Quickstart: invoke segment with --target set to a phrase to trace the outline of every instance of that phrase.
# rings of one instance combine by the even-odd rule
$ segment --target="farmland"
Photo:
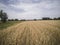
[[[27,21],[20,23],[17,24],[7,28],[3,30],[0,30],[0,45],[60,45],[60,21],[58,20],[48,20],[50,21],[46,20],[41,20],[43,21]]]

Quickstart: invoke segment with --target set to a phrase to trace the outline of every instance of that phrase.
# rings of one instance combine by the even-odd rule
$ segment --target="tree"
[[[14,19],[10,19],[10,21],[16,21]]]
[[[47,17],[43,17],[42,20],[53,20],[51,18]]]
[[[18,21],[18,19],[15,19],[15,21]]]
[[[52,19],[55,20],[57,20],[57,18]]]
[[[37,19],[34,19],[35,22]]]
[[[20,21],[27,21],[25,19],[21,19]]]
[[[7,13],[3,12],[3,10],[1,10],[0,13],[1,22],[5,23],[6,22],[8,18]]]
[[[60,20],[60,17],[58,17],[58,20]]]
[[[0,18],[1,18],[3,14],[3,10],[1,10],[0,13]]]

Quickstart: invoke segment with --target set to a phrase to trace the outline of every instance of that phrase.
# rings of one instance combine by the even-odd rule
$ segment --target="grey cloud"
[[[4,2],[4,0],[0,0],[1,2],[0,2],[0,9],[3,9],[6,12],[8,13],[9,16],[9,18],[17,18],[20,19],[20,18],[22,19],[22,18],[25,18],[25,19],[41,18],[41,17],[45,17],[46,16],[46,17],[59,17],[60,16],[60,0],[8,0],[9,1],[5,0],[6,2]],[[11,6],[11,5],[15,5],[15,7]],[[3,3],[4,2],[4,3]],[[21,3],[21,4],[20,3]],[[7,5],[8,4],[8,5]],[[27,11],[26,11],[27,10]],[[26,11],[26,12],[25,11]]]

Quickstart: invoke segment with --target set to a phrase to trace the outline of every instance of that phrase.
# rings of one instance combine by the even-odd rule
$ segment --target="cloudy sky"
[[[49,17],[53,18],[56,17],[60,17],[60,0],[0,0],[0,10],[3,9],[1,10],[5,10],[3,11],[7,13],[9,18],[12,19],[12,18],[25,19],[38,19],[44,17]]]

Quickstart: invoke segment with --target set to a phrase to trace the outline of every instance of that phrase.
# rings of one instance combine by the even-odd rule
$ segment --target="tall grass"
[[[0,30],[2,30],[8,27],[21,22],[22,21],[8,21],[5,23],[0,23]]]

